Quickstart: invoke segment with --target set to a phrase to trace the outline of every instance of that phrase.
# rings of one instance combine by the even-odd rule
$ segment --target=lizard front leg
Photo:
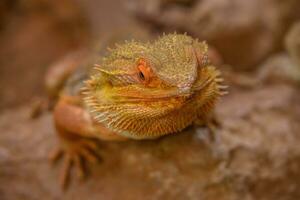
[[[80,98],[75,96],[63,96],[56,105],[54,109],[54,120],[57,133],[61,145],[52,152],[50,154],[50,158],[53,162],[63,156],[64,160],[63,167],[60,177],[60,183],[63,188],[67,187],[70,177],[70,172],[74,164],[78,177],[84,177],[85,173],[83,162],[87,161],[94,164],[98,158],[97,154],[98,148],[96,141],[98,138],[104,140],[125,140],[126,138],[117,135],[110,131],[100,124],[93,121],[93,120],[86,110],[81,105]]]
[[[206,126],[211,134],[212,139],[215,138],[215,134],[217,129],[221,127],[221,123],[214,112],[213,112],[208,115],[198,115],[198,116],[194,122],[194,125],[199,126]]]
[[[216,114],[214,109],[216,102],[217,98],[213,98],[208,101],[199,108],[198,111],[196,118],[194,121],[194,125],[199,126],[205,126],[207,127],[210,134],[209,135],[210,140],[215,140],[216,138],[216,134],[215,134],[218,128],[220,128],[222,125]]]

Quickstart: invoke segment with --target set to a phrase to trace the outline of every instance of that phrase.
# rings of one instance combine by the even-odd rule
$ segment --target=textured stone
[[[216,131],[215,139],[211,139],[205,128],[190,128],[181,133],[150,141],[100,142],[101,148],[102,162],[94,166],[91,170],[88,179],[82,182],[77,180],[75,174],[70,188],[65,193],[60,190],[57,180],[59,172],[58,167],[51,167],[47,160],[47,152],[56,144],[51,115],[46,114],[36,120],[28,119],[29,108],[23,107],[2,113],[0,117],[1,140],[0,157],[0,191],[1,199],[129,199],[275,199],[289,199],[296,199],[300,197],[300,193],[297,189],[300,179],[300,160],[299,135],[300,127],[298,121],[300,114],[299,102],[300,98],[298,90],[286,85],[273,85],[254,90],[244,91],[236,90],[229,95],[218,105],[217,115],[222,123],[222,128]]]
[[[143,20],[148,23],[171,30],[186,31],[201,39],[204,39],[215,46],[221,53],[226,63],[233,65],[236,69],[246,69],[253,68],[271,53],[282,47],[282,39],[290,24],[300,17],[298,10],[300,2],[296,0],[279,1],[277,0],[259,0],[245,1],[235,0],[231,1],[217,0],[186,1],[142,0],[130,0],[127,7],[136,15],[138,19]]]

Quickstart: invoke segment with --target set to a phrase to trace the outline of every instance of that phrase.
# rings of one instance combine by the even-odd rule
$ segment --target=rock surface
[[[258,79],[262,80],[271,81],[276,81],[281,80],[293,82],[294,84],[299,85],[300,83],[300,27],[300,23],[298,22],[292,25],[292,26],[286,35],[284,39],[285,43],[285,51],[278,53],[267,58],[259,68],[257,75]]]
[[[201,39],[207,40],[219,50],[224,58],[225,62],[232,65],[237,69],[248,69],[253,68],[271,53],[281,48],[283,37],[292,22],[300,18],[299,12],[296,10],[300,7],[300,2],[296,0],[279,1],[277,0],[259,0],[245,1],[235,0],[231,1],[215,0],[187,0],[183,1],[173,0],[165,1],[167,0],[130,0],[128,7],[138,19],[146,22],[161,28],[165,28],[169,31],[186,31]]]
[[[30,100],[37,94],[42,94],[44,89],[42,84],[44,77],[44,73],[48,65],[55,60],[63,56],[72,49],[76,48],[86,42],[86,38],[89,33],[87,29],[87,25],[81,9],[71,0],[63,0],[58,4],[52,1],[40,0],[13,1],[9,0],[3,0],[0,4],[0,11],[1,15],[0,22],[0,78],[0,110],[6,108],[17,105]],[[34,81],[39,84],[33,84]]]
[[[57,199],[121,199],[269,199],[298,199],[300,195],[298,188],[300,181],[300,155],[299,138],[300,126],[299,122],[300,112],[299,100],[300,100],[299,90],[286,85],[272,85],[253,90],[245,91],[234,90],[218,106],[217,113],[222,123],[222,128],[217,131],[214,139],[210,139],[206,128],[188,128],[184,132],[152,141],[106,142],[101,142],[101,148],[102,162],[93,167],[87,180],[82,182],[77,180],[75,174],[70,188],[65,193],[60,189],[57,180],[59,172],[58,167],[51,167],[47,159],[47,152],[56,144],[52,120],[50,114],[46,114],[36,120],[28,119],[29,107],[22,107],[2,113],[0,117],[0,128],[3,132],[0,136],[0,199]]]

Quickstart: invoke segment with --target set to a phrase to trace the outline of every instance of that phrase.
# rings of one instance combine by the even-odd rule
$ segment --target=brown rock
[[[221,53],[226,63],[233,65],[238,69],[247,69],[252,68],[258,63],[262,61],[268,55],[282,46],[282,39],[291,22],[300,17],[298,10],[300,6],[300,2],[296,0],[279,1],[277,0],[262,0],[242,1],[236,0],[232,1],[214,0],[189,1],[185,4],[180,1],[167,1],[159,0],[149,1],[145,0],[141,1],[135,1],[131,0],[128,7],[138,18],[169,30],[186,31],[202,39],[208,40],[208,42],[214,45]]]
[[[271,56],[267,59],[263,63],[258,72],[258,78],[262,81],[283,81],[281,80],[292,82],[298,84],[300,83],[300,22],[296,22],[290,29],[286,35],[284,39],[285,43],[285,48],[286,50],[280,53]]]
[[[5,112],[0,116],[0,198],[5,200],[16,199],[150,199],[213,199],[296,199],[300,197],[298,188],[300,180],[300,150],[299,146],[300,138],[298,134],[300,130],[299,122],[300,112],[299,102],[300,98],[298,91],[286,85],[275,85],[251,91],[237,91],[226,97],[218,106],[217,113],[222,123],[223,128],[218,130],[213,141],[209,139],[207,130],[203,128],[190,128],[183,132],[152,141],[106,142],[101,142],[102,149],[101,153],[103,161],[92,168],[90,177],[83,182],[78,181],[75,174],[70,188],[65,193],[60,190],[57,179],[58,175],[58,168],[50,166],[47,160],[47,154],[56,141],[51,116],[47,114],[36,120],[28,120],[29,109],[25,107]]]
[[[34,96],[42,94],[44,89],[42,82],[46,68],[54,60],[64,55],[67,51],[83,44],[88,34],[86,22],[79,7],[71,0],[63,0],[58,4],[53,1],[39,0],[13,1],[9,0],[5,0],[0,2],[0,15],[5,15],[0,21],[0,67],[0,109],[7,108],[13,106],[18,105],[30,100]],[[6,11],[3,14],[2,9]]]
[[[292,25],[285,37],[285,46],[288,53],[291,58],[295,64],[299,71],[300,71],[300,21],[297,22]]]

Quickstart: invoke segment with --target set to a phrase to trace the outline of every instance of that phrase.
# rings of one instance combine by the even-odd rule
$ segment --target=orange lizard
[[[61,183],[63,187],[67,184],[73,163],[79,176],[85,176],[81,160],[85,160],[94,163],[97,159],[95,152],[99,149],[94,141],[98,139],[102,140],[153,139],[166,135],[179,132],[188,126],[194,124],[206,125],[209,121],[215,104],[219,97],[226,93],[226,86],[222,85],[223,80],[220,76],[220,72],[215,67],[211,65],[208,56],[208,45],[204,42],[200,42],[185,34],[167,34],[152,42],[146,43],[132,41],[117,45],[105,56],[101,60],[95,61],[95,67],[90,74],[84,73],[78,73],[67,81],[67,85],[61,94],[54,108],[54,121],[61,144],[51,155],[51,159],[55,160],[64,155],[64,163],[61,178]],[[66,71],[70,72],[75,67],[69,66]],[[80,55],[70,59],[80,60]],[[91,66],[89,63],[84,66]]]

